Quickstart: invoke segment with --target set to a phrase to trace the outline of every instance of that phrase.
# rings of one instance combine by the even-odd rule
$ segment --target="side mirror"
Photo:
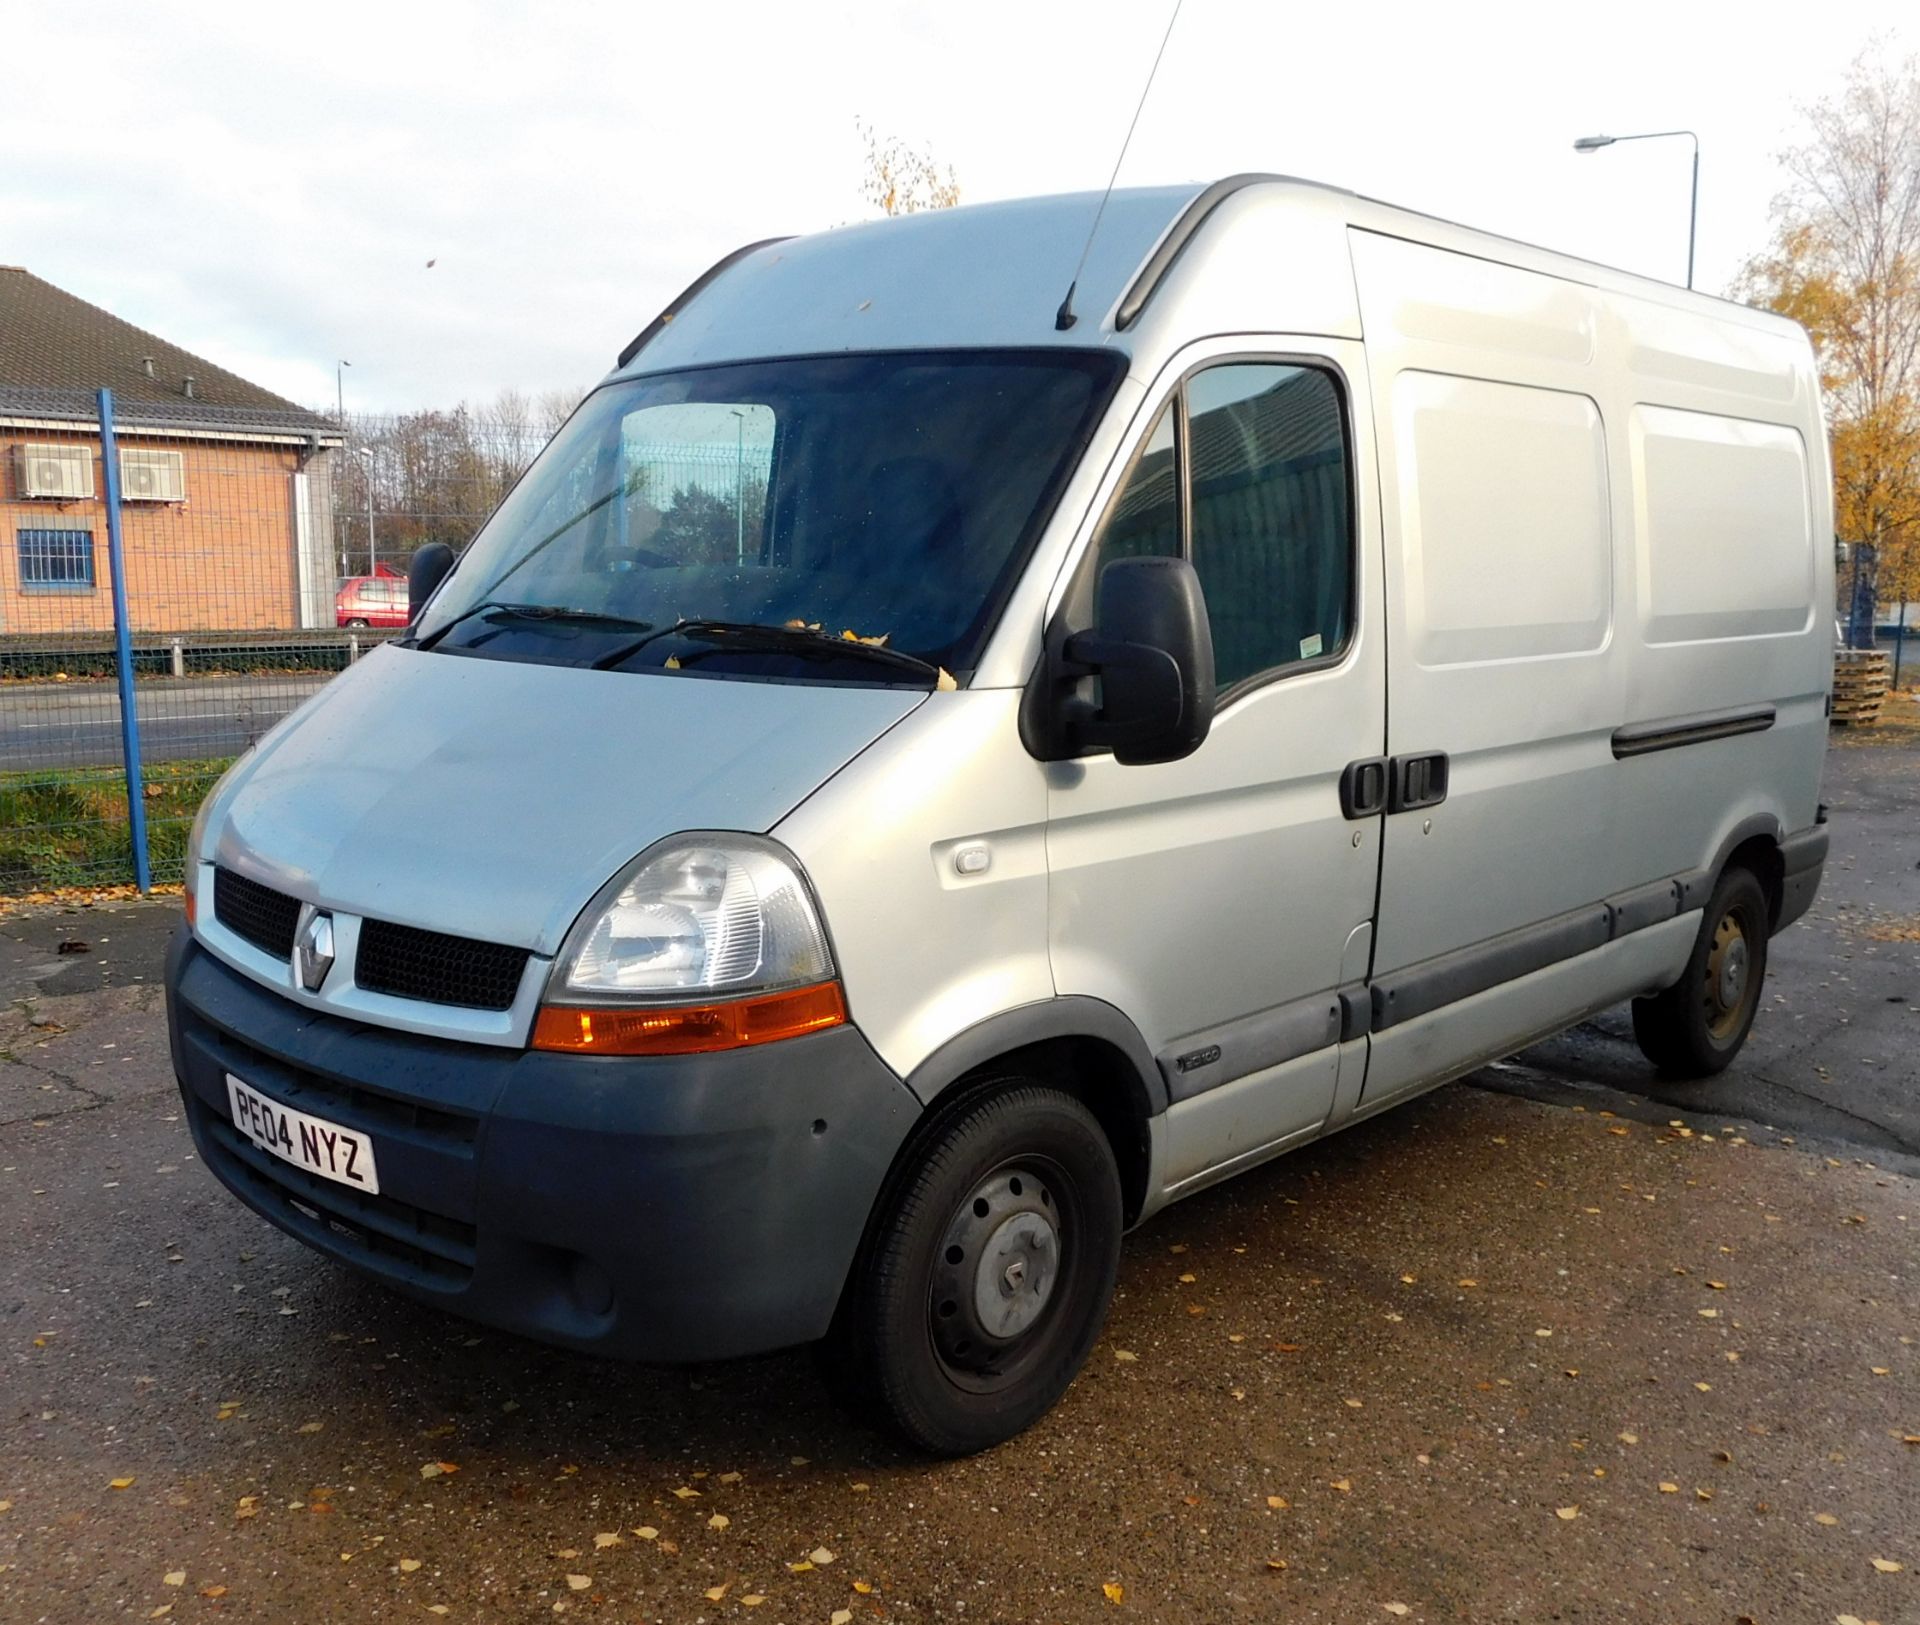
[[[410,625],[417,619],[431,595],[450,571],[455,561],[455,555],[451,547],[444,543],[435,542],[422,545],[411,556],[408,573],[408,621]]]
[[[1063,677],[1098,675],[1102,695],[1098,708],[1084,706],[1067,720],[1070,739],[1079,747],[1110,748],[1119,764],[1138,765],[1178,760],[1198,750],[1210,731],[1215,695],[1215,668],[1209,621],[1198,577],[1188,561],[1159,557],[1119,559],[1105,565],[1097,584],[1094,627],[1065,641]]]

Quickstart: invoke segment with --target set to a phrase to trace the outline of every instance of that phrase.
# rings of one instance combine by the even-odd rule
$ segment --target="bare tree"
[[[863,199],[889,216],[953,207],[960,201],[961,191],[954,168],[935,159],[930,148],[914,149],[898,136],[879,137],[861,118],[854,119],[864,147],[864,173],[861,190]]]

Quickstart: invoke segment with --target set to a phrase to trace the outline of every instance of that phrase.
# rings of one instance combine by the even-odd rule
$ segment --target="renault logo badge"
[[[335,955],[332,915],[309,904],[302,904],[296,928],[292,962],[295,984],[309,993],[318,993],[333,966]]]

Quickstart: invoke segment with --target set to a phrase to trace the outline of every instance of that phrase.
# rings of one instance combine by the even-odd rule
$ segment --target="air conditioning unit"
[[[15,489],[20,499],[41,498],[67,500],[91,499],[95,492],[92,448],[85,445],[47,444],[18,444],[14,447]]]
[[[141,449],[127,449],[120,452],[122,500],[129,502],[183,502],[185,498],[183,453],[176,451]]]

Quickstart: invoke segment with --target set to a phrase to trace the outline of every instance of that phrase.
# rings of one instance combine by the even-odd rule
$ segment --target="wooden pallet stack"
[[[1877,724],[1890,687],[1891,671],[1890,657],[1882,651],[1837,649],[1835,655],[1831,719],[1834,725],[1865,727]]]

